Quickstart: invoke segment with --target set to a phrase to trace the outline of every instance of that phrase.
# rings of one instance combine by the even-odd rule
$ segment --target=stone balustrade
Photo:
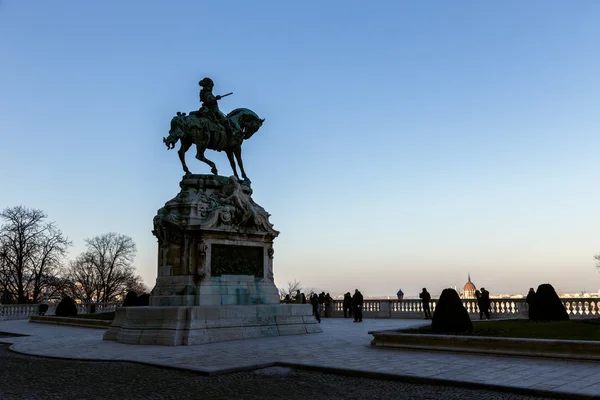
[[[22,319],[26,319],[31,316],[38,315],[38,304],[11,304],[9,305],[0,305],[0,321],[5,320]]]
[[[363,318],[380,318],[419,319],[424,317],[421,299],[407,299],[401,300],[393,299],[366,299],[363,303]],[[497,298],[491,299],[490,318],[527,318],[528,312],[527,304],[524,299]],[[600,318],[600,298],[563,298],[561,300],[570,318]],[[462,302],[472,319],[479,319],[479,308],[476,299],[463,299]],[[343,317],[343,301],[335,299],[333,305],[332,317]],[[434,312],[438,299],[432,299],[430,303],[430,311]]]
[[[27,319],[31,316],[38,315],[39,304],[5,304],[7,305],[0,304],[0,321],[4,320]],[[115,311],[122,303],[120,302],[111,302],[107,303],[95,303],[95,313],[102,313]],[[86,314],[90,313],[90,306],[87,304],[78,304],[77,306],[78,314]],[[50,303],[46,315],[54,315],[57,304],[55,303]]]
[[[393,300],[389,299],[366,299],[363,305],[363,318],[383,318],[416,319],[423,318],[422,302],[418,299]],[[563,298],[561,300],[571,318],[600,318],[600,298]],[[500,299],[491,299],[491,305],[490,316],[498,318],[527,318],[527,305],[524,299],[498,298]],[[38,304],[12,304],[0,305],[0,320],[25,319],[38,314]],[[479,312],[477,301],[473,299],[462,299],[463,304],[473,319],[479,319]],[[114,312],[121,304],[120,302],[111,302],[109,303],[95,303],[95,313]],[[343,317],[343,301],[335,299],[333,305],[332,317]],[[87,315],[90,311],[89,304],[77,304],[78,313]],[[46,315],[54,315],[56,304],[50,304]],[[431,312],[434,312],[438,299],[432,299],[430,306]]]

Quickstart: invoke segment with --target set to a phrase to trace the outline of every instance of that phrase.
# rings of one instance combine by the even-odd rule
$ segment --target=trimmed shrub
[[[67,317],[76,316],[78,313],[76,305],[74,301],[71,297],[65,296],[56,307],[55,315],[61,317]]]
[[[532,302],[530,316],[530,320],[539,321],[554,321],[569,320],[569,317],[564,306],[551,284],[541,284],[538,288]]]
[[[137,295],[135,291],[129,291],[126,296],[124,300],[123,307],[132,307],[137,305]]]
[[[464,307],[458,293],[453,289],[448,288],[443,290],[436,307],[432,320],[432,331],[435,333],[450,333],[473,332],[473,326],[467,311]]]
[[[139,306],[149,306],[150,295],[146,293],[137,297],[136,305]]]

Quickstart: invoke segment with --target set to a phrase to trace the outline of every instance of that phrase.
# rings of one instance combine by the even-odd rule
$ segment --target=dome
[[[463,292],[463,298],[467,298],[471,299],[476,297],[475,296],[476,286],[471,282],[470,273],[468,276],[468,282],[464,285]]]

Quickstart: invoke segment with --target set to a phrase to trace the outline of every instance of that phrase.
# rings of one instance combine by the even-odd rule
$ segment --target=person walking
[[[425,316],[425,319],[431,319],[431,315],[430,306],[431,295],[429,293],[426,288],[423,288],[421,293],[419,295],[422,301],[422,305]]]
[[[480,310],[480,314],[482,311],[488,321],[490,318],[489,312],[490,306],[490,302],[489,293],[486,289],[482,287],[481,290],[481,297]]]
[[[324,306],[325,308],[325,292],[321,292],[318,296],[319,308],[319,314],[321,314],[325,311]]]
[[[359,290],[355,288],[355,293],[352,298],[352,302],[354,318],[354,323],[358,322],[358,323],[362,322],[362,314],[363,300],[363,296]]]
[[[350,314],[349,316],[352,317],[352,297],[349,291],[344,295],[343,304],[343,308],[344,318],[348,318],[348,313]]]
[[[318,322],[319,324],[321,321],[319,309],[319,299],[316,293],[313,293],[310,297],[310,302],[312,306],[312,308],[313,314]]]

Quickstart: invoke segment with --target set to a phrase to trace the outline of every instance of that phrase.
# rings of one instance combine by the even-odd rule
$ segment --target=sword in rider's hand
[[[228,96],[233,94],[233,92],[229,92],[231,93],[228,93],[224,95],[218,95],[216,96],[216,100],[220,100],[220,99]]]

